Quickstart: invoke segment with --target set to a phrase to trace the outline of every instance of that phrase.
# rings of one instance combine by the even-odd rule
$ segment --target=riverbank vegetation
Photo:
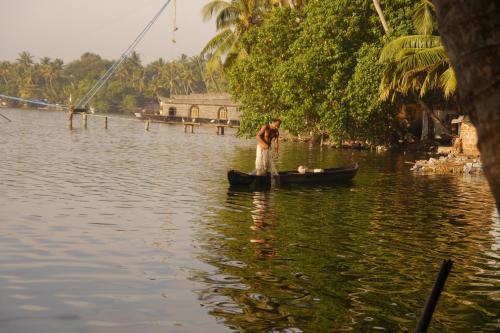
[[[147,65],[143,65],[138,53],[133,52],[124,62],[107,84],[106,88],[101,90],[92,101],[91,106],[102,111],[131,112],[157,100],[158,95],[199,93],[224,91],[226,86],[225,74],[216,66],[207,66],[207,60],[200,56],[189,57],[184,55],[171,61],[166,61],[161,58]],[[91,53],[85,53],[79,59],[66,64],[60,59],[51,59],[45,56],[36,62],[31,54],[23,51],[15,62],[4,61],[0,62],[0,93],[32,100],[43,100],[54,104],[67,105],[71,96],[74,104],[78,101],[106,71],[112,65],[114,61],[103,59],[99,55]],[[4,98],[3,102],[11,106],[22,106],[24,105]]]
[[[134,111],[156,101],[158,95],[216,92],[229,92],[240,105],[242,116],[240,134],[252,135],[265,122],[274,117],[281,117],[284,128],[292,134],[312,134],[329,137],[331,141],[357,141],[375,144],[403,141],[408,138],[425,141],[428,137],[428,117],[432,127],[440,129],[440,133],[450,138],[449,124],[445,124],[433,110],[457,109],[455,102],[456,78],[437,32],[434,7],[430,0],[393,0],[389,1],[343,0],[328,1],[312,0],[208,0],[202,11],[202,19],[215,19],[217,33],[204,47],[200,55],[191,57],[184,56],[168,62],[161,59],[144,66],[136,52],[123,63],[107,85],[92,101],[92,106],[101,111]],[[34,99],[44,99],[53,103],[68,104],[68,97],[73,96],[73,103],[79,100],[114,62],[88,52],[79,59],[65,65],[60,59],[41,58],[37,63],[29,53],[23,52],[15,62],[0,62],[0,90],[3,94]],[[420,125],[410,126],[405,118],[408,104],[420,113]],[[413,123],[418,122],[418,117],[413,117]],[[377,12],[377,3],[383,10]],[[407,135],[410,127],[414,133]]]
[[[263,1],[260,7],[268,10],[258,12],[261,17],[253,20],[254,24],[238,35],[238,39],[227,54],[230,59],[237,47],[240,60],[225,65],[229,76],[230,93],[240,102],[243,114],[242,131],[251,135],[260,124],[275,116],[282,118],[284,127],[295,134],[309,132],[328,135],[335,140],[344,139],[388,143],[395,134],[404,132],[398,114],[403,104],[418,104],[438,126],[445,127],[432,111],[433,106],[443,109],[453,104],[456,81],[445,52],[437,34],[433,6],[428,0],[407,0],[383,1],[383,14],[389,29],[385,32],[373,3],[368,0],[310,1],[286,5],[286,1],[270,7],[268,1]],[[228,16],[222,9],[217,17],[217,23]],[[256,3],[249,0],[237,0],[230,3]],[[240,30],[239,25],[233,22],[235,32]],[[223,53],[218,49],[215,55]]]

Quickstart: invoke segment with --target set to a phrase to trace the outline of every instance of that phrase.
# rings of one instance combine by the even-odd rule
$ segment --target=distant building
[[[185,121],[194,122],[207,123],[212,122],[227,123],[233,125],[238,125],[240,121],[240,113],[238,109],[238,104],[232,100],[229,94],[223,93],[209,93],[205,94],[174,95],[169,98],[158,96],[160,107],[159,114],[167,120],[178,121],[182,121],[183,118]]]

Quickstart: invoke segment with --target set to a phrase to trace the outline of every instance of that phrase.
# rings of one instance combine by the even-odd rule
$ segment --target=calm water
[[[225,174],[229,168],[252,170],[255,143],[229,135],[217,137],[211,128],[195,129],[195,134],[184,134],[181,127],[153,124],[147,133],[140,122],[112,117],[105,132],[102,118],[90,117],[88,130],[82,129],[79,117],[75,118],[75,129],[69,132],[65,113],[1,109],[13,122],[0,121],[0,332],[340,332],[413,331],[443,257],[456,261],[430,327],[430,332],[498,332],[500,328],[500,221],[484,178],[445,176],[415,176],[409,171],[411,156],[322,149],[302,144],[284,144],[279,169],[294,169],[300,164],[321,168],[359,160],[361,168],[352,186],[314,188],[291,188],[260,192],[229,190]]]

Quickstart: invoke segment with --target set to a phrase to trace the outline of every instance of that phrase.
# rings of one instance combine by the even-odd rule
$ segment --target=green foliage
[[[346,89],[346,93],[342,100],[342,113],[345,115],[343,119],[352,125],[347,127],[349,131],[349,136],[354,138],[371,140],[375,143],[388,142],[390,133],[396,112],[396,108],[388,102],[384,102],[378,98],[378,87],[383,70],[383,66],[377,62],[381,47],[377,44],[366,44],[361,47],[356,56],[358,60],[352,76]]]
[[[138,96],[137,96],[133,94],[128,94],[127,96],[126,94],[122,101],[122,107],[127,110],[132,110],[137,108],[138,106]]]
[[[262,26],[251,30],[242,41],[243,45],[249,49],[251,55],[238,62],[230,72],[229,81],[231,92],[241,103],[240,110],[243,116],[240,131],[248,135],[252,135],[262,123],[266,122],[275,116],[283,116],[289,128],[291,123],[287,118],[288,106],[282,103],[278,85],[281,81],[276,78],[276,69],[286,60],[293,56],[290,46],[297,37],[301,29],[301,24],[296,24],[302,20],[300,13],[284,8],[275,11],[267,18]]]
[[[415,8],[412,19],[414,27],[418,34],[405,35],[392,39],[386,43],[381,53],[379,60],[385,67],[380,85],[380,96],[384,99],[395,98],[397,94],[405,96],[412,92],[417,93],[421,98],[431,91],[443,91],[445,98],[453,95],[456,89],[456,80],[455,75],[441,41],[440,36],[431,34],[435,29],[436,23],[433,3],[427,0],[422,0]]]
[[[289,120],[293,125],[292,132],[307,131],[314,131],[318,132],[326,130],[340,134],[345,126],[344,116],[341,107],[341,101],[350,77],[356,64],[355,54],[363,41],[370,41],[375,39],[370,24],[366,24],[365,19],[372,12],[371,3],[364,1],[341,1],[331,2],[313,1],[308,5],[306,17],[303,23],[303,29],[291,48],[294,56],[280,67],[278,74],[282,79],[280,83],[281,98],[293,111]]]
[[[122,64],[114,75],[91,101],[89,105],[100,111],[132,112],[150,102],[156,101],[158,95],[183,94],[222,91],[226,85],[223,73],[217,70],[207,71],[207,60],[200,56],[189,57],[183,55],[177,59],[167,62],[160,58],[146,66],[142,65],[139,54],[133,52]],[[33,57],[27,52],[22,52],[16,62],[0,61],[0,93],[12,96],[17,96],[29,99],[43,99],[55,104],[68,105],[70,95],[73,103],[77,103],[106,71],[114,62],[104,59],[98,55],[90,53],[85,53],[77,60],[73,61],[66,65],[59,59],[41,58],[39,62],[34,62]],[[4,100],[9,105],[16,106],[15,102]]]
[[[224,59],[223,66],[228,68],[237,60],[245,57],[245,51],[240,42],[240,37],[254,26],[258,25],[262,21],[263,11],[266,7],[266,1],[260,0],[211,0],[203,7],[202,12],[203,19],[207,21],[215,17],[217,33],[206,45],[202,51],[202,55],[206,55],[211,59]]]
[[[277,115],[283,120],[283,127],[294,134],[306,132],[327,133],[334,138],[369,139],[373,141],[383,141],[387,139],[395,108],[388,103],[379,101],[378,90],[383,68],[376,62],[384,36],[381,24],[371,1],[357,0],[316,1],[312,0],[302,9],[275,8],[266,15],[262,24],[248,31],[241,39],[244,48],[248,51],[248,55],[233,66],[229,75],[230,91],[241,104],[243,115],[241,131],[251,136],[263,122]],[[410,17],[417,0],[382,1],[383,9],[393,36],[407,33],[411,27]]]

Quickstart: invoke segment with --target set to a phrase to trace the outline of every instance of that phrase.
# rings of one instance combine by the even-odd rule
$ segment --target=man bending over
[[[270,171],[271,167],[272,160],[271,151],[272,141],[275,140],[276,142],[275,146],[276,156],[279,157],[279,132],[278,130],[282,121],[278,118],[274,118],[271,123],[263,126],[259,131],[256,136],[257,141],[256,156],[255,169],[256,167],[256,175],[266,175]]]

